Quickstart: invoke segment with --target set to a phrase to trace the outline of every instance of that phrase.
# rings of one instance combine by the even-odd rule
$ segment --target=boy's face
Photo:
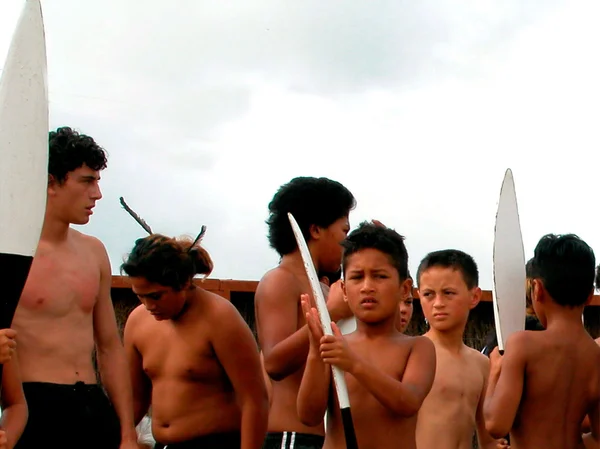
[[[410,292],[407,298],[400,300],[399,307],[399,314],[397,320],[397,327],[400,332],[404,333],[408,327],[413,313],[413,298]]]
[[[469,311],[479,303],[481,296],[481,290],[477,287],[469,290],[460,271],[452,268],[440,267],[432,267],[423,272],[419,280],[419,296],[424,315],[432,328],[441,331],[451,330],[465,326],[468,319]]]
[[[340,268],[343,252],[342,243],[346,237],[349,231],[349,218],[346,216],[337,220],[326,228],[315,227],[311,233],[312,239],[319,249],[317,251],[320,271],[336,273]]]
[[[48,188],[48,206],[56,216],[71,224],[82,225],[88,223],[96,203],[102,196],[99,185],[100,175],[98,171],[95,171],[85,165],[68,173],[66,178],[61,185],[51,178]]]
[[[400,299],[408,297],[410,286],[410,280],[401,281],[397,269],[392,265],[388,255],[376,249],[362,249],[348,257],[345,269],[343,286],[345,297],[351,310],[357,319],[365,323],[375,324],[389,319],[396,320]]]
[[[131,277],[130,279],[133,292],[148,311],[157,321],[167,320],[176,316],[181,312],[185,304],[185,295],[186,287],[179,291],[175,290],[171,287],[151,282],[142,277]]]

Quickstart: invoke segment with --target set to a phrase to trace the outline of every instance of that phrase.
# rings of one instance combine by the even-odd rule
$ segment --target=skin
[[[470,311],[480,302],[481,290],[477,287],[469,289],[460,271],[443,267],[432,267],[422,272],[419,281],[419,295],[423,312],[430,325],[430,330],[424,335],[435,344],[437,368],[432,388],[419,412],[417,431],[417,444],[420,449],[471,449],[474,432],[477,432],[479,447],[486,448],[506,447],[505,440],[494,440],[486,430],[483,415],[483,403],[489,369],[489,361],[487,357],[463,343],[463,335]]]
[[[310,298],[304,295],[303,306],[310,330],[310,351],[298,395],[297,408],[300,419],[308,425],[313,425],[321,421],[326,408],[330,405],[324,449],[346,448],[345,440],[337,396],[332,384],[330,365],[336,366],[344,371],[350,399],[352,416],[358,445],[361,449],[414,448],[417,413],[432,384],[435,370],[435,351],[432,343],[424,337],[409,337],[400,333],[396,327],[399,299],[407,296],[409,285],[406,280],[401,281],[397,271],[385,254],[373,249],[364,249],[349,257],[346,269],[344,287],[349,306],[357,319],[357,331],[344,336],[333,322],[334,336],[324,336],[316,309],[310,307]],[[371,304],[363,302],[368,297]]]
[[[1,395],[2,416],[0,419],[0,449],[11,449],[15,446],[21,435],[25,427],[28,416],[28,409],[22,387],[21,378],[16,350],[16,332],[11,329],[4,329],[0,331],[0,362],[3,366],[3,373]]]
[[[255,294],[255,315],[259,344],[264,356],[264,368],[271,380],[272,392],[268,432],[294,432],[324,436],[323,415],[320,422],[312,425],[307,425],[301,422],[296,412],[296,400],[300,383],[309,349],[309,335],[300,302],[301,294],[311,294],[311,289],[300,253],[297,249],[293,253],[283,256],[279,266],[267,273],[260,281]],[[342,250],[341,243],[345,238],[349,230],[348,216],[340,218],[327,228],[311,226],[308,244],[316,271],[335,272],[341,264]],[[347,308],[337,295],[335,300],[327,303],[331,318],[335,321],[344,318]]]
[[[104,245],[98,240],[70,228],[71,224],[87,224],[97,201],[102,197],[99,186],[100,174],[84,165],[68,174],[63,184],[56,183],[50,175],[45,218],[40,240],[13,322],[13,328],[19,332],[20,367],[23,382],[47,382],[59,384],[73,384],[79,380],[87,384],[96,384],[96,375],[92,361],[92,353],[96,344],[98,363],[102,382],[120,420],[122,437],[121,449],[137,448],[135,428],[133,422],[131,390],[124,351],[121,341],[110,296],[111,282],[110,262]]]
[[[128,357],[134,394],[134,410],[136,423],[140,421],[151,406],[153,436],[159,442],[168,445],[219,432],[241,431],[242,449],[260,449],[265,438],[269,404],[258,350],[253,336],[248,326],[234,306],[224,298],[189,284],[179,291],[134,276],[131,280],[133,290],[142,302],[129,316],[125,330],[125,344]]]
[[[399,306],[399,313],[396,320],[396,327],[400,333],[405,333],[410,323],[412,317],[413,311],[413,299],[412,294],[409,290],[408,296],[400,301]]]
[[[597,447],[600,431],[600,348],[583,328],[581,317],[584,305],[572,308],[562,307],[555,303],[540,280],[534,279],[532,296],[535,312],[546,330],[533,332],[527,331],[514,333],[509,337],[502,358],[496,350],[491,356],[492,363],[485,405],[486,425],[491,434],[510,433],[512,446],[520,449],[537,447],[571,449],[582,447],[581,424],[587,414],[590,418],[591,433],[587,438],[588,447]],[[588,300],[592,300],[593,290]]]

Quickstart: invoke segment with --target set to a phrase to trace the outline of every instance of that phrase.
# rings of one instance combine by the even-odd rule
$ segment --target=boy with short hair
[[[437,368],[432,388],[419,412],[417,428],[417,443],[420,448],[451,449],[471,449],[473,436],[476,430],[480,448],[490,448],[504,447],[507,442],[494,440],[486,430],[482,409],[490,363],[487,357],[464,344],[463,337],[470,310],[477,306],[481,298],[481,290],[478,286],[478,268],[472,257],[462,251],[449,249],[430,253],[420,262],[417,274],[420,302],[425,316],[431,328],[425,335],[435,344]]]
[[[309,427],[301,422],[296,411],[296,399],[309,347],[309,338],[300,302],[301,295],[312,291],[287,213],[292,213],[306,239],[317,273],[334,273],[339,270],[342,258],[341,244],[349,230],[349,214],[356,204],[351,192],[340,183],[326,178],[297,177],[281,187],[269,203],[268,236],[270,245],[282,256],[279,265],[265,274],[259,283],[255,297],[255,312],[258,337],[264,360],[264,369],[271,379],[271,405],[269,414],[268,433],[264,445],[265,449],[286,447],[294,439],[295,448],[309,448],[320,449],[324,439],[323,413],[320,421]],[[328,301],[328,307],[333,320],[345,318],[339,311],[345,308],[339,306],[340,301]]]
[[[336,366],[344,371],[350,398],[351,409],[358,445],[361,449],[416,448],[415,431],[418,411],[431,387],[435,371],[435,351],[432,343],[426,338],[404,336],[396,327],[399,301],[407,296],[411,284],[408,278],[408,256],[402,237],[394,231],[369,223],[363,223],[347,237],[344,243],[343,269],[345,298],[357,321],[357,330],[344,336],[333,322],[334,336],[324,336],[316,309],[310,307],[310,298],[303,295],[303,306],[310,332],[310,349],[297,400],[298,414],[303,423],[311,427],[321,422],[328,404],[330,405],[324,449],[346,448],[346,444],[338,401],[333,388],[331,366]]]
[[[591,301],[594,291],[595,256],[591,248],[582,240],[573,234],[561,235],[548,234],[539,241],[534,253],[532,289],[533,308],[546,330],[535,332],[516,332],[508,338],[503,357],[495,350],[491,357],[491,369],[485,403],[486,426],[493,436],[510,432],[512,444],[519,448],[574,449],[582,446],[581,423],[589,414],[591,427],[590,444],[598,446],[600,431],[600,348],[584,329],[581,318],[584,307]]]

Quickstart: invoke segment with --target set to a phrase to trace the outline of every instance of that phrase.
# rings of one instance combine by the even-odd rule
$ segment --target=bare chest
[[[179,329],[170,322],[155,322],[148,326],[136,336],[136,345],[141,353],[144,372],[153,381],[170,379],[178,381],[204,383],[210,384],[222,382],[226,375],[216,356],[208,335],[202,335],[197,332],[190,332],[190,329]]]
[[[409,348],[403,348],[396,344],[385,344],[385,346],[380,344],[372,345],[365,342],[361,342],[357,344],[350,343],[350,347],[356,354],[362,360],[367,364],[396,379],[401,381],[406,364]],[[372,394],[351,375],[346,375],[347,386],[350,397],[353,402],[359,401],[363,403],[375,405],[379,403]]]
[[[484,383],[484,377],[480,366],[474,361],[467,358],[457,358],[442,352],[437,355],[437,363],[435,379],[429,396],[443,403],[452,403],[465,406],[469,409],[474,411],[477,407],[482,391]]]
[[[59,252],[48,254],[38,254],[34,259],[26,285],[19,303],[19,308],[29,311],[54,317],[61,317],[74,313],[91,314],[96,303],[100,286],[100,267],[92,255]]]

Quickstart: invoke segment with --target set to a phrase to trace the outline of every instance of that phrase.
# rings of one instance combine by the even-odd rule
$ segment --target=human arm
[[[488,379],[490,368],[490,363],[488,358],[480,354],[474,354],[476,355],[481,368],[482,374],[484,381],[476,411],[476,428],[479,447],[483,449],[498,449],[508,447],[508,443],[504,438],[496,439],[492,437],[486,428],[483,410],[484,402],[487,389]]]
[[[275,380],[281,380],[297,371],[305,364],[308,351],[308,333],[306,325],[297,330],[298,314],[298,302],[300,295],[300,291],[293,287],[297,281],[291,273],[276,269],[266,275],[260,282],[255,295],[255,309],[258,337],[264,360],[264,367],[269,377]]]
[[[519,407],[523,391],[526,362],[526,349],[527,345],[525,333],[518,332],[511,335],[506,342],[504,355],[500,356],[497,347],[490,355],[491,364],[483,410],[486,428],[492,437],[501,438],[509,434]]]
[[[22,386],[17,354],[15,353],[10,360],[3,365],[3,370],[1,398],[2,415],[0,419],[0,429],[5,432],[6,440],[6,448],[11,449],[15,446],[22,434],[27,422],[28,416],[28,409]]]
[[[588,412],[588,416],[590,425],[590,432],[583,437],[586,449],[600,449],[600,402],[595,401]]]
[[[106,250],[100,241],[92,238],[91,243],[99,262],[100,270],[100,288],[93,314],[94,337],[97,349],[98,364],[102,382],[114,407],[119,419],[121,428],[121,448],[132,448],[137,447],[137,436],[134,423],[131,385],[125,352],[120,337],[110,294],[112,278],[109,259]]]
[[[231,382],[241,410],[241,449],[261,449],[267,430],[269,407],[267,392],[262,371],[258,348],[250,329],[237,310],[229,301],[219,300],[215,321],[214,332],[211,342],[217,357]]]
[[[319,343],[323,333],[317,310],[310,307],[308,295],[303,295],[302,302],[302,307],[305,314],[309,331],[310,347],[306,365],[300,385],[297,398],[297,411],[300,421],[308,426],[317,426],[322,422],[326,411],[331,380],[331,369],[330,365],[324,363],[319,352]]]
[[[361,385],[365,388],[385,407],[397,415],[408,417],[415,415],[419,410],[423,401],[431,389],[435,375],[436,362],[435,349],[432,342],[424,337],[415,337],[401,380],[397,379],[382,371],[371,363],[365,361],[357,356],[348,346],[335,323],[331,323],[335,335],[322,337],[320,350],[324,362],[334,365],[354,376]]]
[[[143,361],[140,353],[136,346],[134,337],[136,329],[139,325],[143,310],[139,305],[135,310],[131,312],[127,320],[124,331],[124,346],[129,369],[132,391],[133,412],[134,424],[139,424],[148,411],[151,400],[152,385],[150,380],[143,369]]]

